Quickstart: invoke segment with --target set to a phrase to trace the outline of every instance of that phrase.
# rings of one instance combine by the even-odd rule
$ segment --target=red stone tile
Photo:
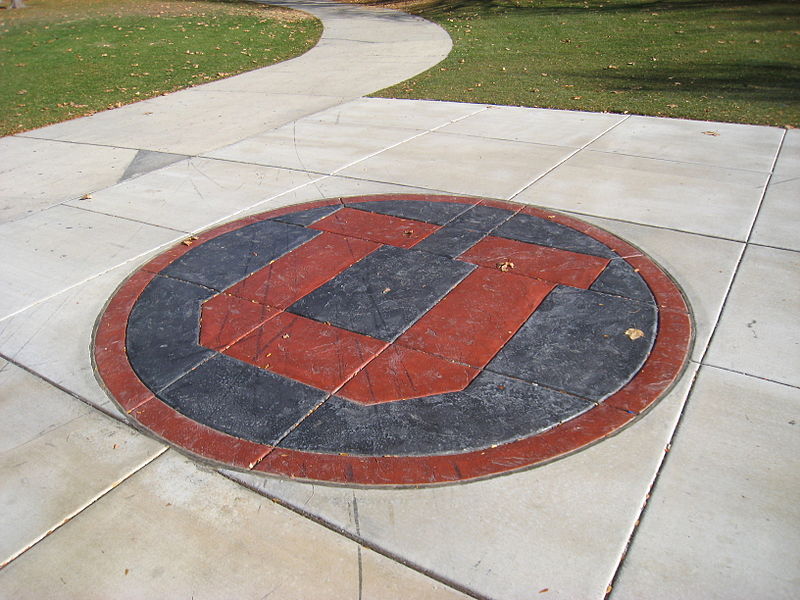
[[[493,236],[489,235],[457,258],[484,267],[498,270],[501,264],[513,263],[513,267],[508,266],[514,274],[537,278],[556,283],[582,288],[588,288],[600,274],[608,263],[609,259],[586,255]]]
[[[687,304],[677,285],[652,262],[610,234],[565,216],[527,207],[525,211],[583,231],[625,255],[651,287],[660,306],[659,335],[645,364],[628,385],[591,410],[542,434],[485,450],[456,455],[397,457],[371,457],[320,454],[277,449],[227,435],[190,420],[153,397],[130,368],[125,351],[126,322],[133,305],[154,274],[141,270],[122,286],[103,313],[95,333],[94,359],[101,379],[125,410],[159,435],[200,456],[240,467],[299,478],[369,485],[417,485],[474,479],[530,466],[557,458],[601,439],[623,427],[662,396],[679,377],[692,343],[692,326]],[[450,384],[463,388],[478,371],[414,350],[393,345],[371,363],[369,359],[385,347],[386,343],[282,312],[239,341],[252,338],[249,362],[263,367],[264,359],[273,359],[285,375],[321,387],[311,380],[326,382],[332,392],[335,380],[344,381],[363,365],[368,364],[347,384],[368,403],[411,397],[407,390],[419,389],[428,377],[435,385]],[[236,325],[227,321],[242,300],[213,299],[221,312],[207,319],[205,337],[220,339],[237,335]],[[265,217],[277,216],[275,210],[260,217],[222,226],[200,236],[191,246],[178,246],[149,265],[148,269],[162,268],[197,244]],[[552,286],[522,277],[517,263],[513,273],[498,272],[494,263],[470,276],[461,285],[473,286],[484,278],[490,282],[523,279],[537,286]],[[448,310],[462,313],[462,323],[475,318],[471,303],[458,300],[458,287],[431,312]],[[503,303],[496,285],[485,291],[464,288],[463,295],[486,293],[485,306]],[[388,369],[408,379],[393,385],[379,375]],[[460,196],[420,197],[430,201],[465,201]],[[420,334],[418,343],[437,345],[439,341],[430,334]],[[283,209],[285,213],[313,207],[317,202]],[[496,332],[478,330],[473,336],[486,335],[486,345]],[[260,317],[239,314],[243,322],[258,321]],[[373,197],[377,199],[404,199],[400,195]],[[273,322],[281,319],[285,327],[275,327]],[[312,371],[321,362],[324,372]],[[448,351],[447,344],[440,344],[441,353]],[[433,319],[447,320],[445,312]],[[447,372],[451,365],[463,371]]]
[[[326,391],[334,391],[386,346],[386,342],[288,313],[280,313],[249,334],[225,351],[227,355]]]
[[[322,230],[403,248],[410,248],[439,229],[439,226],[428,223],[373,213],[346,207],[314,223],[310,228]]]
[[[484,450],[455,455],[366,457],[362,456],[322,454],[277,448],[256,466],[256,470],[294,478],[364,485],[420,485],[469,480],[512,471],[549,461],[584,447],[609,435],[629,423],[636,415],[608,406],[600,405],[573,419],[540,435]]]
[[[326,282],[379,247],[380,244],[366,240],[325,232],[285,255],[226,290],[227,294],[279,308],[285,308]]]
[[[375,469],[378,464],[378,459],[371,457],[366,457],[322,454],[277,448],[255,466],[253,470],[297,479],[315,481],[327,481],[333,483],[358,483],[362,484],[381,483],[392,484],[392,481],[375,482]]]
[[[99,375],[109,393],[126,412],[131,410],[152,397],[153,393],[141,382],[132,369],[127,358],[126,345],[126,332],[128,317],[137,299],[155,275],[140,270],[124,283],[113,297],[101,316],[94,334],[94,362]]]
[[[587,235],[606,245],[622,257],[635,256],[642,254],[640,250],[630,244],[608,232],[583,221],[561,214],[530,206],[526,206],[521,213],[545,219],[570,227]]]
[[[641,369],[629,383],[604,401],[605,404],[634,413],[642,413],[655,403],[678,379],[688,360],[693,340],[693,329],[689,315],[681,312],[661,310],[659,314],[659,332],[652,350]]]
[[[229,346],[280,312],[276,309],[253,301],[224,294],[218,294],[204,303],[201,310],[200,321],[200,344],[208,348],[219,350]]]
[[[385,350],[344,385],[338,395],[362,404],[369,405],[463,390],[478,374],[478,370],[421,352],[400,346],[394,345]]]
[[[478,268],[469,275],[397,340],[398,344],[480,368],[486,365],[496,353],[512,336],[553,288],[554,284],[494,269]]]
[[[158,399],[154,398],[133,410],[131,415],[143,425],[159,436],[180,447],[204,458],[246,469],[252,468],[271,451],[273,447],[234,437],[210,428],[184,416]]]

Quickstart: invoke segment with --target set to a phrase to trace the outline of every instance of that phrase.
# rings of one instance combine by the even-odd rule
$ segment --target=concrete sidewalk
[[[618,115],[361,97],[437,64],[451,48],[448,35],[431,23],[391,11],[320,2],[270,2],[309,11],[324,21],[325,33],[317,48],[292,61],[152,100],[0,140],[0,248],[7,258],[0,267],[0,506],[0,598],[603,598],[612,584],[610,598],[794,598],[800,585],[800,484],[798,456],[800,241],[796,233],[799,214],[800,134],[775,128]],[[209,469],[130,427],[95,379],[89,351],[95,321],[117,286],[148,259],[192,233],[252,213],[310,200],[379,192],[470,194],[559,209],[608,230],[644,250],[677,279],[691,303],[697,327],[692,361],[678,384],[648,415],[611,439],[543,467],[472,483],[421,489],[368,489],[325,486]]]

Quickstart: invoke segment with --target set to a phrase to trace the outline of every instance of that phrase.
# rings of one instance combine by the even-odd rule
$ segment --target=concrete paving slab
[[[798,590],[800,566],[797,549],[800,544],[800,510],[795,500],[800,490],[800,438],[797,434],[800,395],[797,389],[709,367],[703,367],[666,461],[611,595],[614,600],[684,598],[793,598]]]
[[[0,489],[0,501],[4,517],[0,524],[0,567],[28,548],[162,452],[164,448],[160,443],[136,433],[129,428],[91,410],[87,406],[36,377],[12,365],[7,365],[0,373],[0,385],[6,392],[0,405],[0,429],[4,440],[13,439],[13,445],[6,444],[0,455],[0,476],[5,483]],[[30,418],[30,422],[16,426],[22,413]]]
[[[262,69],[247,72],[231,77],[204,84],[197,88],[191,88],[187,91],[203,93],[207,92],[238,94],[259,94],[277,99],[284,96],[300,95],[337,97],[341,96],[344,102],[352,90],[353,82],[341,81],[337,73],[323,72],[314,69],[311,63],[307,64],[297,60],[281,63]],[[309,78],[316,84],[316,91],[307,89]]]
[[[500,107],[496,106],[443,128],[440,132],[462,134],[493,138],[577,148],[583,147],[594,139],[628,118],[622,115],[602,114],[573,111],[563,111],[510,107]]]
[[[364,600],[406,600],[410,598],[417,600],[467,600],[468,596],[392,560],[388,559],[377,553],[361,548],[360,560],[361,574],[360,598]]]
[[[590,149],[600,151],[728,168],[769,172],[780,144],[783,133],[783,129],[739,124],[634,116],[614,130],[591,144]]]
[[[383,125],[339,124],[304,119],[274,130],[249,138],[207,154],[209,157],[319,173],[329,174],[423,133],[423,130],[389,128]]]
[[[90,349],[93,331],[97,317],[114,291],[128,274],[149,258],[149,253],[144,258],[116,268],[104,274],[77,285],[0,322],[0,353],[54,383],[85,401],[120,419],[121,415],[96,379],[91,359]]]
[[[0,138],[0,223],[22,218],[59,203],[77,198],[116,183],[137,154],[134,150],[45,140],[30,139],[17,136]]]
[[[447,55],[451,46],[450,38],[439,26],[416,17],[386,9],[353,6],[343,7],[326,2],[304,0],[300,1],[276,1],[277,5],[303,10],[324,19],[325,27],[320,43],[304,55],[272,67],[97,114],[75,121],[62,123],[23,134],[27,137],[75,141],[127,148],[135,148],[167,153],[194,155],[236,142],[244,138],[404,80],[437,63]]]
[[[94,320],[116,285],[151,253],[186,234],[130,221],[161,223],[183,231],[297,202],[365,193],[435,191],[509,197],[553,167],[558,167],[514,199],[577,212],[640,246],[677,277],[693,304],[699,328],[696,361],[720,313],[722,300],[755,217],[782,132],[773,128],[450,103],[357,98],[425,70],[446,55],[451,43],[441,28],[401,13],[314,1],[272,1],[322,15],[326,27],[320,46],[292,61],[105,114],[0,141],[22,157],[11,174],[0,174],[0,198],[13,197],[24,173],[29,198],[12,202],[11,223],[0,224],[0,248],[9,259],[0,274],[6,293],[0,301],[0,354],[120,418],[91,372],[88,344]],[[369,598],[456,598],[459,593],[402,565],[403,561],[483,597],[602,598],[621,561],[626,565],[610,597],[657,597],[665,590],[690,596],[792,594],[797,516],[784,498],[797,488],[790,420],[796,389],[706,366],[686,414],[679,416],[696,364],[683,380],[651,413],[612,439],[542,468],[464,485],[418,490],[346,489],[237,475],[248,484],[333,528],[318,526],[169,452],[107,494],[0,572],[0,590],[15,598],[67,595],[86,597],[198,596],[358,597]],[[716,365],[796,385],[796,264],[794,232],[798,136],[788,131],[749,241],[779,248],[748,248],[707,358]],[[351,177],[311,175],[219,160],[194,159],[136,176],[127,187],[114,185],[136,157],[155,157],[147,152],[206,153],[297,120],[349,127],[431,129],[447,126],[448,133],[429,134],[363,161]],[[43,444],[90,418],[105,419],[43,381],[0,358],[0,389],[16,392],[8,399],[0,393],[7,447]],[[93,457],[76,450],[27,468],[46,484],[93,472]],[[627,559],[625,547],[679,419],[678,436]],[[387,559],[338,535],[341,530],[398,560]],[[91,140],[106,147],[36,139],[39,133],[54,138]],[[33,393],[42,410],[32,413],[16,390]],[[340,148],[331,144],[317,159],[331,162]],[[64,445],[88,448],[75,431]],[[559,167],[560,162],[602,132],[608,131]],[[34,146],[51,162],[30,161]],[[65,506],[54,492],[43,505]],[[761,398],[756,414],[745,405]],[[89,191],[94,201],[75,201]]]
[[[557,165],[572,153],[572,149],[558,147],[434,132],[411,140],[341,171],[341,175],[429,188],[454,193],[461,193],[506,199],[516,194],[519,190]],[[477,163],[482,168],[479,176],[476,172]]]
[[[243,212],[242,216],[259,213],[287,206],[316,200],[372,194],[417,194],[436,193],[431,190],[423,188],[406,186],[388,183],[334,176],[324,176],[304,186],[291,190],[273,198],[260,203]]]
[[[147,174],[95,193],[91,199],[71,201],[70,206],[187,232],[199,230],[286,191],[308,183],[319,176],[301,172],[206,158],[193,158]]]
[[[78,596],[85,598],[191,597],[216,599],[222,597],[251,598],[354,598],[359,596],[359,555],[362,559],[361,586],[373,591],[372,598],[392,598],[392,591],[412,590],[412,597],[458,598],[463,596],[374,554],[369,550],[244,489],[214,473],[199,469],[195,464],[169,451],[126,481],[0,572],[0,586],[9,597],[24,598]],[[374,578],[388,576],[387,596],[383,595]]]
[[[584,218],[589,222],[597,225],[646,250],[647,254],[675,278],[688,298],[695,321],[695,344],[692,354],[693,359],[699,361],[704,353],[721,311],[744,247],[743,243],[671,230],[597,218]]]
[[[126,169],[120,180],[126,180],[170,165],[190,157],[186,155],[173,154],[143,150],[139,150],[132,161]]]
[[[0,454],[11,451],[20,446],[49,432],[66,423],[89,413],[90,409],[83,403],[71,400],[42,379],[31,374],[4,359],[0,359],[0,379],[4,392],[0,399],[0,414],[2,414],[2,426],[3,436],[0,440]],[[37,410],[31,410],[32,404]]]
[[[753,243],[763,244],[796,251],[800,250],[800,237],[797,232],[797,224],[800,220],[800,132],[790,129],[786,134],[756,222],[751,237]]]
[[[199,91],[186,90],[92,115],[83,119],[64,122],[22,134],[19,137],[68,141],[124,148],[143,149],[166,153],[194,155],[227,145],[256,133],[282,125],[287,122],[342,102],[339,97],[293,95],[279,95],[268,97],[260,93]]]
[[[547,598],[603,598],[661,459],[684,401],[694,373],[693,365],[678,385],[646,417],[614,437],[565,459],[531,470],[472,483],[421,489],[348,489],[258,477],[231,472],[227,474],[298,509],[361,538],[409,563],[424,566],[436,575],[455,581],[480,597],[511,599],[529,598],[547,587]]]
[[[181,238],[175,231],[66,206],[57,206],[21,220],[0,225],[0,254],[16,257],[14,261],[4,261],[0,267],[0,278],[6,287],[6,292],[0,299],[0,320],[65,289],[139,256],[155,248]]]
[[[691,232],[745,241],[756,213],[767,178],[767,174],[590,151],[583,150],[513,199],[520,201],[601,217],[607,217]]]
[[[193,88],[186,92],[197,93],[210,92],[236,94],[259,94],[263,97],[271,97],[279,100],[283,97],[301,96],[325,98],[340,98],[339,102],[330,102],[329,107],[371,93],[410,77],[430,64],[430,58],[425,55],[423,60],[412,56],[411,61],[421,65],[422,69],[410,70],[406,73],[396,73],[398,57],[370,56],[353,57],[353,61],[364,64],[357,72],[349,71],[342,65],[340,56],[331,56],[323,60],[282,63],[268,68],[268,72],[254,71],[223,80],[206,84],[201,88]],[[283,122],[291,122],[290,117]]]
[[[800,371],[796,368],[800,363],[800,326],[796,317],[800,312],[800,253],[750,245],[746,251],[721,317],[705,361],[709,364],[800,387]]]
[[[400,99],[361,98],[311,115],[305,119],[329,123],[355,124],[428,130],[440,127],[487,109],[483,105],[449,102],[406,100]]]

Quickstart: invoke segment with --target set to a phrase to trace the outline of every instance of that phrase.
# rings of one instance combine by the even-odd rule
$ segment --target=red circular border
[[[201,233],[189,244],[179,244],[150,261],[123,283],[108,303],[95,328],[93,358],[99,378],[114,401],[139,424],[165,440],[201,458],[243,469],[293,478],[333,483],[381,486],[421,485],[462,481],[496,475],[547,462],[580,449],[611,435],[646,411],[671,387],[681,374],[693,342],[693,329],[689,308],[680,289],[656,264],[639,250],[608,232],[573,218],[534,207],[472,197],[419,195],[372,195],[347,198],[348,202],[410,199],[431,202],[463,202],[513,210],[568,226],[601,242],[616,252],[635,268],[649,286],[659,309],[657,338],[645,363],[629,383],[592,409],[544,433],[483,450],[448,455],[366,457],[343,454],[321,454],[269,446],[234,437],[191,420],[159,400],[137,377],[126,356],[126,328],[129,315],[139,296],[156,274],[190,250],[218,236],[262,220],[315,207],[343,204],[345,199],[339,198],[294,205],[252,216]]]

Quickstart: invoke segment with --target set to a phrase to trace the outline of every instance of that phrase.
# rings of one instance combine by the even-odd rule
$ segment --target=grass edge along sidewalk
[[[454,48],[446,60],[419,76],[374,94],[379,97],[421,99],[634,114],[791,127],[800,126],[800,3],[793,0],[676,0],[668,1],[628,0],[351,0],[355,2],[398,8],[441,24],[453,38]]]
[[[28,0],[24,9],[0,10],[0,135],[8,135],[127,104],[289,59],[305,52],[316,44],[322,32],[322,23],[307,13],[234,0],[140,0],[120,3],[109,0]]]

